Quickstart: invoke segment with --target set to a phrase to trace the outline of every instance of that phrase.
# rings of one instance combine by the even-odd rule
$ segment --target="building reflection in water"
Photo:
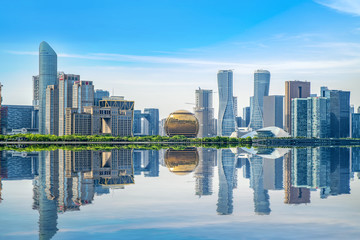
[[[213,185],[214,167],[218,166],[219,186],[217,209],[217,213],[221,215],[233,214],[233,191],[237,186],[237,171],[242,168],[243,177],[250,180],[250,187],[254,192],[253,198],[255,214],[264,215],[270,214],[270,207],[269,190],[284,190],[286,204],[297,204],[310,203],[310,193],[319,190],[320,198],[345,194],[350,194],[350,180],[355,174],[360,175],[360,148],[329,148],[305,148],[291,149],[287,154],[284,150],[272,149],[225,149],[187,148],[183,150],[142,150],[118,149],[104,152],[98,151],[78,151],[56,150],[51,152],[29,153],[22,153],[10,151],[4,151],[0,153],[0,181],[32,179],[33,179],[33,208],[39,211],[39,231],[40,239],[50,239],[56,234],[58,214],[68,211],[79,211],[82,206],[92,203],[95,195],[109,194],[111,188],[124,188],[127,184],[135,184],[134,175],[142,174],[146,177],[159,177],[159,165],[165,166],[173,173],[177,175],[185,175],[193,172],[195,180],[195,195],[200,196],[213,195]],[[0,184],[0,199],[7,197],[1,195],[1,181]]]
[[[237,181],[235,178],[236,174],[235,175],[236,164],[235,159],[235,155],[231,149],[219,149],[218,152],[218,162],[219,184],[219,188],[217,208],[217,213],[221,215],[227,215],[233,213],[233,189]]]
[[[199,196],[199,197],[203,196],[212,195],[213,191],[213,181],[214,167],[216,166],[217,158],[217,151],[216,149],[204,148],[199,148],[199,164],[196,169],[194,174],[195,180],[195,195]]]
[[[192,148],[187,148],[183,150],[178,150],[170,149],[166,150],[165,155],[165,163],[168,169],[173,173],[177,175],[185,175],[190,173],[194,171],[198,165],[199,161],[199,154],[197,148],[190,147]]]

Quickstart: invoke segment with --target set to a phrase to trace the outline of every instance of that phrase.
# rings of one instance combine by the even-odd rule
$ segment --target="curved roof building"
[[[178,135],[182,135],[186,137],[190,137],[194,138],[197,136],[199,129],[199,124],[197,119],[193,114],[188,111],[184,110],[178,110],[178,111],[171,113],[167,119],[166,118],[165,126],[164,126],[166,134],[171,137],[174,136]]]
[[[254,131],[251,132],[242,136],[241,137],[241,138],[252,137],[290,137],[290,136],[287,132],[280,128],[276,127],[267,127],[265,128],[264,128]]]
[[[46,119],[45,115],[46,105],[46,90],[47,86],[51,85],[55,85],[57,80],[57,54],[50,46],[47,42],[44,41],[40,43],[39,50],[39,133],[45,134],[45,125]]]

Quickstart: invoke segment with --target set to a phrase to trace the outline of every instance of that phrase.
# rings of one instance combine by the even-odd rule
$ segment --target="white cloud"
[[[336,10],[342,12],[358,16],[360,16],[360,1],[358,0],[316,0],[316,2],[320,4]]]

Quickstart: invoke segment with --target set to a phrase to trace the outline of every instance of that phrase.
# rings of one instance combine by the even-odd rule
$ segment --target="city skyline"
[[[360,15],[359,4],[346,1],[299,1],[290,2],[278,1],[272,4],[257,0],[253,3],[231,3],[242,13],[231,11],[226,14],[216,12],[212,3],[204,8],[204,4],[186,2],[182,5],[166,5],[168,12],[153,20],[159,25],[150,39],[144,37],[150,32],[138,33],[131,31],[132,27],[141,28],[147,15],[132,22],[126,21],[129,25],[121,24],[124,35],[116,31],[110,35],[107,26],[103,30],[96,26],[92,29],[97,33],[92,41],[83,37],[90,32],[86,28],[69,38],[65,38],[66,33],[73,33],[74,29],[68,21],[62,25],[54,19],[54,29],[34,30],[38,23],[31,19],[32,9],[40,6],[36,4],[30,5],[23,17],[33,24],[27,31],[14,33],[12,29],[22,29],[19,24],[25,21],[9,22],[9,15],[5,12],[0,18],[0,24],[4,30],[1,34],[0,62],[3,66],[0,73],[4,87],[4,105],[23,104],[31,104],[31,91],[23,91],[22,96],[16,96],[16,87],[20,85],[27,89],[31,89],[31,77],[37,74],[37,45],[43,40],[47,41],[58,54],[58,71],[81,75],[83,79],[97,83],[96,87],[134,100],[138,109],[149,107],[159,108],[162,119],[175,109],[159,99],[174,97],[174,86],[176,90],[174,103],[176,109],[192,110],[185,102],[193,101],[193,90],[199,87],[216,90],[216,72],[220,69],[234,69],[234,96],[238,96],[239,110],[249,105],[248,99],[252,91],[252,72],[257,69],[268,69],[272,75],[270,91],[274,95],[283,94],[284,82],[290,80],[306,80],[312,83],[312,92],[317,93],[320,86],[326,85],[331,89],[349,90],[357,87],[359,57],[355,52],[360,47],[357,43],[360,36],[356,21]],[[182,25],[169,15],[177,13],[176,18],[186,14],[189,6],[199,10],[201,5],[201,11],[191,15]],[[199,20],[203,17],[205,19],[216,17],[218,24],[211,27]],[[259,16],[250,18],[251,11],[262,2]],[[360,101],[360,96],[352,95],[350,101],[358,107]],[[175,24],[173,31],[162,32],[168,24]],[[218,109],[218,98],[214,95],[214,109]],[[118,3],[123,7],[133,7],[132,3]],[[169,18],[169,23],[158,24],[165,17]],[[4,9],[12,9],[12,3],[6,3]],[[327,28],[323,26],[330,20],[333,24]],[[49,10],[50,6],[43,6],[40,10]],[[216,6],[225,10],[228,1],[222,6]],[[89,6],[88,13],[92,13],[95,9]],[[113,37],[118,43],[110,41],[108,37]],[[153,93],[158,93],[159,97],[152,98]],[[188,33],[192,41],[185,38]],[[101,13],[112,10],[105,8]],[[115,23],[123,19],[119,16]],[[185,29],[195,22],[195,26]],[[47,17],[41,16],[39,22]],[[310,14],[301,15],[305,11]],[[133,40],[143,38],[148,40]],[[301,22],[304,26],[297,26]],[[293,22],[287,23],[290,18]],[[25,10],[20,9],[20,14]]]

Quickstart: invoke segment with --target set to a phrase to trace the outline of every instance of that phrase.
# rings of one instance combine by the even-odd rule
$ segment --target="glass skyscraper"
[[[264,124],[263,117],[263,102],[264,96],[269,96],[270,72],[266,70],[256,70],[254,73],[254,88],[253,105],[251,109],[251,113],[250,126],[253,130],[257,130],[258,129],[263,128]]]
[[[321,96],[324,97],[329,98],[330,102],[330,137],[335,138],[346,138],[350,136],[350,91],[330,90],[326,87],[321,87]]]
[[[207,90],[198,88],[195,92],[196,100],[196,104],[194,109],[195,115],[199,122],[199,130],[198,137],[211,137],[215,135],[216,135],[215,122],[214,116],[213,101],[213,91],[211,90]]]
[[[219,102],[218,123],[218,136],[230,136],[235,130],[235,126],[236,126],[234,113],[233,90],[233,74],[232,70],[220,70],[217,75],[218,81]]]
[[[39,133],[44,134],[45,132],[45,118],[46,110],[45,112],[46,104],[46,90],[47,86],[51,85],[55,85],[57,81],[57,55],[47,42],[44,41],[40,43],[39,50]]]

